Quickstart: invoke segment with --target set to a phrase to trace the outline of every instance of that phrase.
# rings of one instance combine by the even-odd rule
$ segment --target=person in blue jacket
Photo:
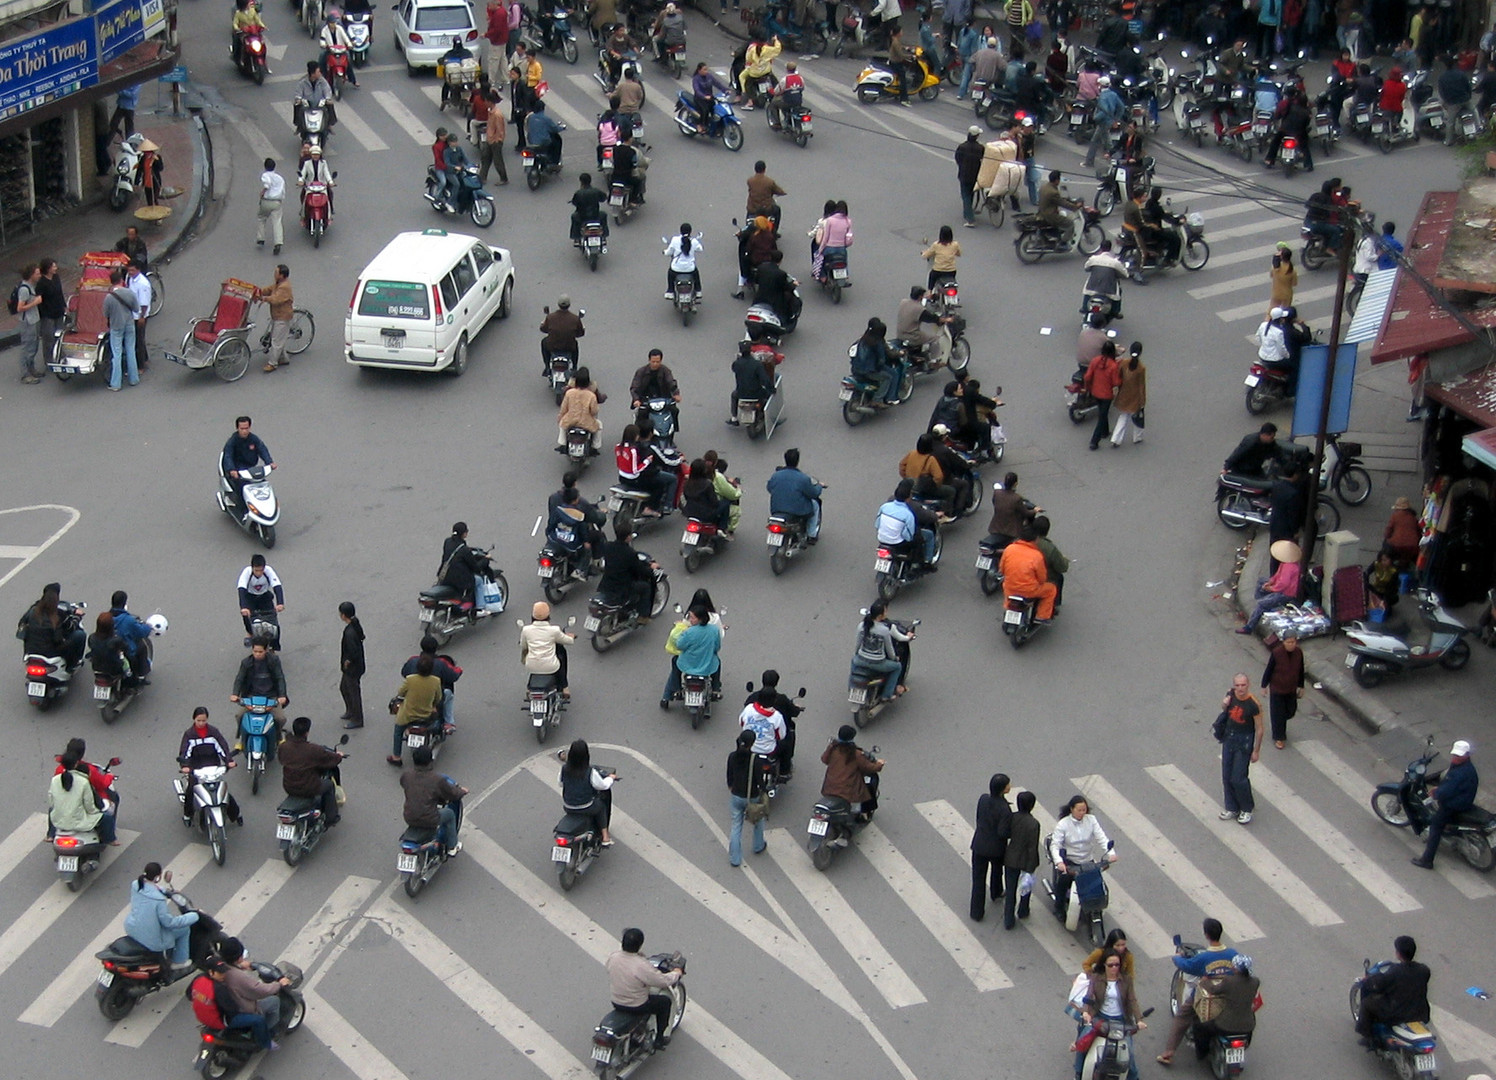
[[[1425,869],[1431,869],[1446,826],[1460,814],[1474,805],[1479,782],[1477,772],[1470,758],[1471,745],[1465,739],[1454,742],[1450,752],[1450,766],[1432,794],[1437,805],[1428,826],[1428,839],[1422,856],[1411,859],[1412,864]]]
[[[142,644],[153,632],[151,626],[127,610],[128,596],[124,590],[116,590],[111,597],[111,613],[114,621],[114,633],[125,642],[126,651],[131,667],[131,677],[135,685],[149,685],[148,675],[151,668],[150,654]]]
[[[193,971],[190,953],[190,927],[198,921],[200,915],[196,911],[173,914],[168,899],[171,891],[168,876],[163,886],[163,871],[159,863],[151,862],[145,866],[143,872],[131,885],[130,909],[124,924],[125,933],[149,951],[162,953],[171,964],[170,975],[173,981]]]
[[[799,469],[800,455],[798,448],[790,448],[784,452],[784,465],[771,474],[766,486],[770,496],[770,514],[805,519],[808,541],[812,544],[817,542],[821,518],[821,497],[824,487]]]

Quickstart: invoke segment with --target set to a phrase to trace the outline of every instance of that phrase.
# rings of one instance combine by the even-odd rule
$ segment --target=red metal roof
[[[1422,286],[1405,274],[1399,274],[1370,360],[1374,364],[1409,360],[1430,352],[1455,346],[1471,340],[1471,335],[1444,311],[1437,307]],[[1433,278],[1443,258],[1458,202],[1458,192],[1429,192],[1425,196],[1406,245],[1409,261],[1426,280]],[[1470,321],[1481,326],[1496,326],[1496,309],[1466,309],[1462,314]]]
[[[1428,398],[1448,406],[1460,415],[1485,428],[1496,427],[1496,367],[1486,367],[1453,378],[1443,383],[1428,383],[1425,387],[1425,393]]]

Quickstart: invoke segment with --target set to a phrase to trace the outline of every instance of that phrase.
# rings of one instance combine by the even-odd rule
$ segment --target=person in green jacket
[[[55,830],[62,832],[88,832],[99,828],[104,815],[100,801],[92,789],[86,771],[79,770],[80,758],[70,750],[61,757],[62,768],[51,780],[48,795],[49,822]]]
[[[434,659],[430,653],[422,653],[417,659],[415,671],[405,677],[395,695],[400,702],[394,721],[392,752],[387,758],[389,764],[399,766],[403,764],[401,756],[406,725],[430,720],[435,713],[444,693],[441,681],[434,673]]]

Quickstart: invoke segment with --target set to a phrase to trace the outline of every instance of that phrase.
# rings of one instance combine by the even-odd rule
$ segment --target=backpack
[[[15,315],[19,314],[19,307],[20,301],[19,291],[24,283],[18,282],[13,289],[8,298],[7,303],[7,309],[10,315]]]
[[[225,1026],[225,1020],[217,1003],[215,993],[216,983],[206,974],[200,974],[191,983],[188,994],[194,1015],[199,1023],[215,1030],[222,1030]]]

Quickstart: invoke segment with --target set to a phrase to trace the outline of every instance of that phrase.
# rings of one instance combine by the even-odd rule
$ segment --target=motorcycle
[[[310,144],[320,145],[324,151],[327,151],[330,134],[326,109],[321,105],[314,106],[298,98],[294,104],[301,106],[299,123],[296,128],[299,142],[303,146]]]
[[[1044,625],[1035,618],[1039,599],[1016,595],[1006,596],[1002,621],[1002,631],[1009,639],[1011,645],[1016,651],[1033,638]]]
[[[189,927],[189,952],[191,964],[177,968],[164,961],[162,953],[147,949],[129,936],[122,936],[94,955],[103,966],[94,983],[94,994],[101,1012],[106,1019],[115,1022],[126,1018],[142,998],[203,970],[207,959],[227,937],[220,923],[210,914],[197,908],[182,892],[168,891],[169,900],[183,913],[196,912],[199,919]],[[170,878],[168,870],[166,880],[169,887]]]
[[[579,357],[574,349],[569,351],[552,351],[547,362],[548,379],[556,404],[561,405],[569,383],[576,373]],[[601,237],[601,223],[589,223],[583,226],[584,250],[586,242],[586,230],[596,225],[597,235]],[[586,309],[578,309],[578,318],[584,320],[586,315]],[[542,310],[547,317],[552,313],[549,305],[545,305]]]
[[[560,55],[569,64],[575,65],[580,58],[576,35],[571,25],[571,11],[561,4],[546,0],[541,3],[552,2],[551,28],[548,42],[538,22],[525,10],[522,31],[522,40],[528,52],[535,56],[543,52],[553,55]]]
[[[330,223],[330,198],[327,184],[320,181],[310,181],[303,188],[301,224],[313,240],[314,248],[320,248],[320,242]],[[333,172],[333,179],[338,175]]]
[[[691,318],[700,309],[701,297],[696,288],[695,280],[691,272],[682,272],[672,273],[672,303],[675,310],[681,317],[683,326],[689,326]]]
[[[479,168],[470,164],[464,170],[455,200],[446,198],[445,187],[440,187],[434,164],[427,167],[426,184],[423,194],[433,208],[444,213],[453,213],[459,216],[467,212],[476,226],[487,227],[493,223],[495,216],[495,208],[492,195],[483,188]]]
[[[439,644],[445,644],[454,634],[477,625],[489,618],[502,613],[510,596],[507,580],[499,569],[493,568],[491,577],[477,578],[475,589],[476,602],[465,603],[458,590],[450,586],[436,584],[420,592],[418,617],[425,631],[437,638]],[[486,557],[490,549],[474,549],[479,558]]]
[[[200,1045],[193,1068],[204,1077],[222,1077],[232,1070],[247,1064],[263,1052],[253,1035],[245,1028],[217,1028],[199,1024]],[[295,965],[284,961],[274,964],[251,961],[251,968],[263,983],[274,983],[285,977],[289,983],[278,990],[280,1005],[279,1020],[271,1036],[283,1037],[301,1026],[305,1015],[305,1002],[300,988],[304,978],[302,970]]]
[[[226,809],[228,802],[227,778],[228,765],[212,765],[192,769],[189,775],[177,775],[172,782],[179,800],[184,799],[190,790],[194,812],[184,817],[184,822],[189,828],[196,820],[207,837],[214,861],[220,867],[226,862]],[[185,760],[179,759],[179,763],[186,765]]]
[[[904,361],[911,376],[934,374],[947,367],[952,372],[965,372],[970,360],[970,344],[965,335],[966,321],[961,315],[946,315],[946,321],[941,324],[939,336],[925,346],[919,346],[912,342],[904,342]],[[947,299],[948,311],[959,306],[954,297],[951,282],[945,287],[953,293]]]
[[[1371,1050],[1379,1060],[1391,1063],[1401,1080],[1438,1080],[1437,1055],[1437,1039],[1432,1029],[1419,1020],[1404,1024],[1390,1025],[1378,1023],[1372,1025]],[[1361,985],[1365,976],[1383,971],[1392,965],[1390,961],[1373,962],[1367,959],[1363,961],[1363,976],[1353,981],[1349,993],[1349,1004],[1353,1022],[1359,1022],[1361,1014]]]
[[[1426,133],[1432,138],[1443,140],[1445,117],[1441,102],[1434,92],[1434,87],[1429,84],[1429,70],[1411,72],[1407,79],[1406,100],[1413,105],[1413,127],[1416,132]],[[1460,121],[1465,120],[1462,112]]]
[[[101,839],[97,829],[80,831],[64,830],[54,830],[51,845],[58,876],[69,891],[76,893],[81,889],[87,877],[99,869],[102,854],[106,845]],[[110,775],[109,796],[114,796],[112,771],[121,761],[115,756],[100,771]],[[114,798],[112,808],[117,810],[118,800]]]
[[[268,70],[268,60],[263,31],[257,28],[251,27],[241,32],[237,56],[237,66],[241,73],[247,77],[252,78],[257,85],[262,85]]]
[[[1302,167],[1299,140],[1293,136],[1285,136],[1281,142],[1278,157],[1278,163],[1282,168],[1285,179],[1291,178],[1296,170]]]
[[[841,22],[839,34],[833,47],[833,57],[840,58],[846,54],[856,55],[865,48],[876,47],[876,32],[867,28],[862,11],[851,6]]]
[[[1460,671],[1468,664],[1471,654],[1470,644],[1464,639],[1471,630],[1445,609],[1439,597],[1429,589],[1419,588],[1416,593],[1420,627],[1402,636],[1387,631],[1379,624],[1354,622],[1345,630],[1351,648],[1345,660],[1359,685],[1369,689],[1377,687],[1387,676],[1437,665],[1449,671]]]
[[[367,65],[369,61],[372,42],[372,30],[373,10],[347,11],[344,15],[344,23],[351,47],[351,57],[354,64],[360,67]]]
[[[681,79],[685,72],[685,60],[686,46],[684,42],[663,45],[662,56],[659,62],[668,67],[673,78],[677,80]]]
[[[139,642],[138,648],[144,651],[144,671],[138,674],[138,679],[132,677],[127,665],[127,670],[114,673],[101,672],[95,662],[94,666],[94,700],[100,711],[100,716],[104,723],[112,723],[126,707],[138,697],[144,685],[143,679],[150,673],[153,665],[153,643],[149,637]],[[164,633],[168,626],[166,618],[156,612],[145,621],[152,626],[154,637]]]
[[[823,291],[830,295],[833,303],[840,303],[843,291],[852,285],[848,261],[848,253],[846,248],[836,248],[823,253],[821,273],[817,280]]]
[[[852,706],[854,724],[860,729],[868,725],[880,715],[896,698],[882,699],[881,690],[893,675],[881,673],[860,674],[849,674],[848,704]],[[889,620],[901,633],[910,636],[911,641],[894,640],[895,653],[903,666],[903,677],[907,677],[912,668],[911,640],[921,620],[917,619],[907,624],[896,620]]]
[[[218,479],[217,501],[220,509],[231,517],[239,527],[252,536],[257,536],[267,549],[274,547],[280,510],[270,479],[271,466],[258,464],[248,470],[241,470],[246,480],[243,489],[244,507],[239,506],[237,483],[223,474],[221,468],[217,469]]]
[[[597,69],[592,76],[598,82],[605,95],[612,95],[617,90],[617,83],[614,82],[608,60],[609,52],[607,48],[599,48]],[[623,53],[619,73],[619,82],[627,79],[631,72],[635,79],[643,81],[638,51],[631,48]]]
[[[414,900],[440,869],[453,855],[439,839],[439,828],[406,827],[399,840],[400,852],[397,858],[397,869],[403,880],[403,887],[408,897]],[[460,829],[463,816],[462,800],[451,803],[456,813],[456,827]],[[438,747],[432,746],[433,757]]]
[[[430,750],[433,760],[439,757],[442,748],[449,734],[443,721],[440,706],[435,713],[429,718],[412,722],[403,729],[404,744],[413,751],[423,747]]]
[[[776,577],[782,574],[790,561],[811,548],[806,519],[796,516],[778,514],[769,516],[766,527],[766,541],[769,552],[771,570]]]
[[[1375,142],[1384,154],[1391,152],[1395,145],[1402,142],[1418,142],[1420,138],[1416,125],[1410,127],[1404,120],[1404,112],[1385,112],[1378,110],[1378,125],[1375,134]]]
[[[999,543],[989,538],[984,538],[979,544],[979,550],[975,565],[978,575],[979,587],[984,595],[991,596],[1001,591],[1003,577],[998,569],[1002,552],[1006,548],[1006,543]]]
[[[687,573],[694,573],[699,569],[703,558],[717,554],[726,548],[730,542],[715,521],[706,521],[688,516],[680,542],[681,546],[680,551]]]
[[[672,515],[676,508],[675,498],[670,499],[659,516],[644,515],[643,510],[653,502],[654,494],[647,491],[626,487],[620,484],[610,488],[607,495],[607,512],[613,515],[614,526],[627,522],[630,531],[636,532],[649,525],[659,522]]]
[[[1129,198],[1130,192],[1141,188],[1145,193],[1151,190],[1155,164],[1153,157],[1144,157],[1136,169],[1130,168],[1128,162],[1120,157],[1113,157],[1108,168],[1099,179],[1092,205],[1101,217],[1108,217]]]
[[[40,711],[47,711],[53,703],[66,694],[72,683],[73,674],[81,664],[81,660],[69,666],[64,657],[29,653],[23,656],[28,701]],[[64,605],[67,609],[58,626],[58,633],[65,638],[78,630],[86,610],[86,604],[81,603]]]
[[[559,883],[563,891],[570,891],[592,863],[603,851],[601,830],[595,828],[595,819],[590,815],[574,814],[567,810],[554,828],[551,860],[556,869]],[[617,773],[608,766],[595,766],[604,776],[612,774],[616,783]],[[597,794],[611,807],[611,789]],[[558,751],[557,757],[564,762],[566,751]]]
[[[767,400],[742,397],[738,399],[734,420],[736,425],[746,431],[750,439],[770,439],[782,418],[784,410],[784,393],[782,387],[783,375],[776,373],[774,377],[774,389]]]
[[[1080,228],[1062,230],[1039,220],[1034,213],[1015,214],[1014,223],[1018,233],[1014,240],[1015,253],[1020,261],[1027,264],[1037,263],[1046,254],[1066,254],[1078,249],[1085,256],[1095,255],[1106,235],[1100,220],[1103,215],[1097,208],[1083,206],[1080,210],[1081,218]]]
[[[904,585],[918,580],[932,572],[931,568],[938,565],[942,549],[942,536],[936,529],[934,556],[927,562],[913,550],[914,546],[924,544],[918,536],[900,551],[881,545],[877,549],[875,559],[875,577],[878,596],[885,601],[891,601]]]
[[[857,833],[870,822],[875,812],[880,773],[871,773],[863,777],[871,793],[872,808],[859,815],[854,815],[848,800],[835,796],[820,796],[815,803],[807,829],[808,836],[807,845],[814,867],[823,872],[829,869],[836,849],[850,847]],[[874,745],[867,753],[875,758],[879,748]]]
[[[628,1077],[655,1052],[656,1022],[653,1013],[626,1012],[614,1009],[604,1016],[593,1031],[591,1057],[594,1069],[603,1080]],[[671,997],[671,1008],[665,1036],[670,1037],[676,1032],[682,1020],[687,1000],[682,973],[682,978],[669,988],[651,989],[650,995],[662,994]],[[663,974],[678,968],[684,973],[686,960],[680,953],[650,955],[648,962]]]
[[[1083,423],[1095,415],[1099,403],[1085,386],[1084,379],[1087,365],[1081,365],[1064,388],[1065,402],[1069,419],[1075,424]]]
[[[1308,270],[1317,271],[1337,258],[1337,252],[1330,244],[1323,233],[1313,231],[1306,225],[1300,225],[1300,236],[1305,241],[1300,256],[1301,264]]]
[[[772,108],[765,108],[765,115],[770,131],[788,136],[794,140],[798,147],[805,148],[813,136],[813,117],[809,106],[797,103],[789,105],[782,114],[785,119],[777,126],[773,118],[775,114]]]
[[[562,170],[562,161],[542,160],[533,147],[526,145],[521,150],[521,162],[528,190],[536,191],[545,179],[552,176],[559,176]],[[558,126],[562,131],[566,130],[566,125],[558,122]]]
[[[1174,223],[1166,223],[1165,227],[1173,230],[1179,241],[1179,265],[1192,272],[1203,269],[1210,257],[1210,248],[1204,237],[1204,216],[1198,212],[1190,212],[1187,207]],[[1147,273],[1168,269],[1175,264],[1162,259],[1161,254],[1150,254],[1148,261],[1141,260],[1132,232],[1123,232],[1118,258],[1128,269],[1129,276],[1140,283],[1145,281]],[[1170,203],[1166,198],[1165,207]]]
[[[1088,1080],[1120,1080],[1129,1075],[1132,1065],[1129,1038],[1138,1031],[1138,1025],[1118,1020],[1112,1020],[1098,1016],[1092,1021],[1096,1035],[1087,1053],[1080,1076]],[[1140,1019],[1151,1015],[1154,1010],[1150,1007],[1142,1012]]]
[[[568,464],[576,469],[579,474],[589,466],[594,455],[594,449],[592,443],[592,433],[578,426],[567,428],[566,437],[565,452]]]
[[[246,710],[240,723],[242,743],[251,780],[252,794],[257,795],[269,761],[273,759],[282,734],[271,710],[277,704],[274,698],[258,696],[248,696],[240,700]]]
[[[786,335],[793,333],[797,326],[799,315],[803,306],[799,296],[797,279],[791,278],[792,293],[790,302],[792,310],[787,322],[781,320],[778,312],[770,303],[758,301],[751,304],[745,313],[745,337],[750,341],[768,344],[775,347],[779,346]]]
[[[1336,116],[1331,114],[1330,97],[1328,91],[1316,97],[1312,131],[1312,137],[1317,140],[1323,154],[1329,155],[1341,136]]]
[[[1070,103],[1067,112],[1067,129],[1072,140],[1077,143],[1088,143],[1095,131],[1095,100],[1075,100]]]
[[[860,73],[855,85],[857,99],[864,104],[872,104],[883,99],[898,99],[900,92],[900,85],[908,72],[896,71],[870,63]],[[920,70],[922,77],[920,84],[916,89],[918,98],[923,101],[933,101],[938,98],[941,88],[940,74],[933,69],[923,47],[916,47],[913,51],[916,64]]]
[[[673,116],[681,133],[691,138],[702,136],[708,139],[720,139],[727,149],[735,152],[741,149],[744,139],[740,120],[726,96],[720,92],[715,95],[712,113],[703,127],[692,98],[686,91],[679,91]]]
[[[344,88],[348,83],[348,71],[351,61],[348,47],[339,44],[329,47],[327,51],[326,76],[332,88],[334,100],[342,101]]]
[[[588,615],[584,622],[584,630],[590,634],[592,647],[597,653],[604,653],[620,640],[643,626],[630,605],[606,600],[600,595],[594,595],[588,601]],[[653,570],[655,580],[654,597],[649,613],[650,620],[657,618],[665,609],[671,595],[667,574],[661,567]]]
[[[1251,162],[1257,146],[1253,133],[1251,121],[1242,121],[1238,123],[1223,125],[1216,135],[1217,145],[1234,156],[1238,156],[1246,165]]]
[[[525,707],[529,714],[537,741],[543,745],[552,728],[559,727],[562,711],[568,706],[568,701],[562,694],[557,674],[529,673],[527,683]],[[567,627],[574,626],[576,621],[574,615],[567,620]],[[522,629],[527,624],[521,618],[516,624]]]
[[[637,411],[636,423],[642,422],[643,417],[648,417],[659,439],[666,444],[673,446],[677,422],[673,399],[664,397],[649,398]]]
[[[1257,358],[1252,363],[1244,380],[1246,408],[1250,415],[1259,415],[1280,402],[1292,400],[1296,395],[1296,386],[1290,383],[1291,368],[1286,364],[1270,364]]]
[[[113,180],[109,200],[110,209],[116,212],[123,211],[133,197],[135,188],[135,177],[142,154],[141,147],[145,140],[145,136],[137,132],[122,142],[113,169]]]
[[[548,543],[538,554],[538,572],[547,600],[553,604],[559,603],[575,585],[586,581],[588,577],[597,572],[585,545],[580,546],[575,554],[560,545]],[[590,440],[590,433],[583,432]]]
[[[878,398],[879,386],[875,379],[869,379],[853,374],[842,376],[839,397],[842,403],[842,417],[849,426],[857,426],[865,418],[891,407]],[[901,403],[908,401],[912,394],[914,386],[913,373],[903,361],[895,361],[898,385],[897,401]],[[849,351],[849,356],[855,355],[856,347],[855,342]]]
[[[321,810],[320,798],[286,795],[277,808],[276,838],[285,863],[294,869],[304,857],[313,851],[328,831],[328,824]],[[341,772],[336,768],[328,771],[335,784],[341,786]],[[346,732],[339,741],[338,748],[345,747],[351,737]]]
[[[1084,921],[1088,940],[1093,948],[1103,948],[1106,936],[1104,914],[1109,902],[1109,893],[1103,873],[1112,866],[1109,860],[1085,863],[1068,886],[1065,898],[1065,928],[1073,933]],[[1062,867],[1054,864],[1048,836],[1044,837],[1043,848],[1051,863],[1051,873],[1044,883],[1052,902],[1059,904],[1059,885]],[[1113,844],[1108,844],[1108,852],[1112,850]],[[1120,1075],[1126,1075],[1125,1067]]]
[[[1372,798],[1372,808],[1377,817],[1389,824],[1400,828],[1412,826],[1416,835],[1423,835],[1434,812],[1428,789],[1440,779],[1440,773],[1429,774],[1426,769],[1435,755],[1433,736],[1429,736],[1424,754],[1410,762],[1401,781],[1379,784]],[[1473,867],[1483,873],[1496,868],[1496,816],[1477,805],[1462,813],[1445,827],[1444,838]]]
[[[1223,470],[1218,479],[1215,495],[1218,517],[1229,529],[1240,530],[1252,525],[1264,527],[1269,526],[1271,478],[1232,473]],[[1340,514],[1333,502],[1320,497],[1315,503],[1315,534],[1322,537],[1340,528]]]
[[[1226,1032],[1214,1029],[1208,1029],[1192,1020],[1181,1043],[1195,1044],[1197,1056],[1204,1061],[1208,1059],[1212,1075],[1223,1080],[1241,1075],[1245,1067],[1246,1051],[1252,1039],[1251,1032]],[[1170,992],[1170,1013],[1177,1017],[1186,1011],[1195,1014],[1191,1000],[1197,979],[1176,968],[1171,979]],[[1187,958],[1192,957],[1204,950],[1205,946],[1195,943],[1184,943],[1177,934],[1173,938],[1177,954]]]
[[[633,187],[627,182],[620,180],[613,180],[609,186],[608,206],[613,215],[614,225],[620,225],[633,216],[641,204],[635,196]],[[591,263],[595,270],[595,262]]]
[[[939,316],[944,317],[958,313],[961,307],[959,296],[959,282],[954,278],[950,278],[939,283],[934,290],[930,302]]]

